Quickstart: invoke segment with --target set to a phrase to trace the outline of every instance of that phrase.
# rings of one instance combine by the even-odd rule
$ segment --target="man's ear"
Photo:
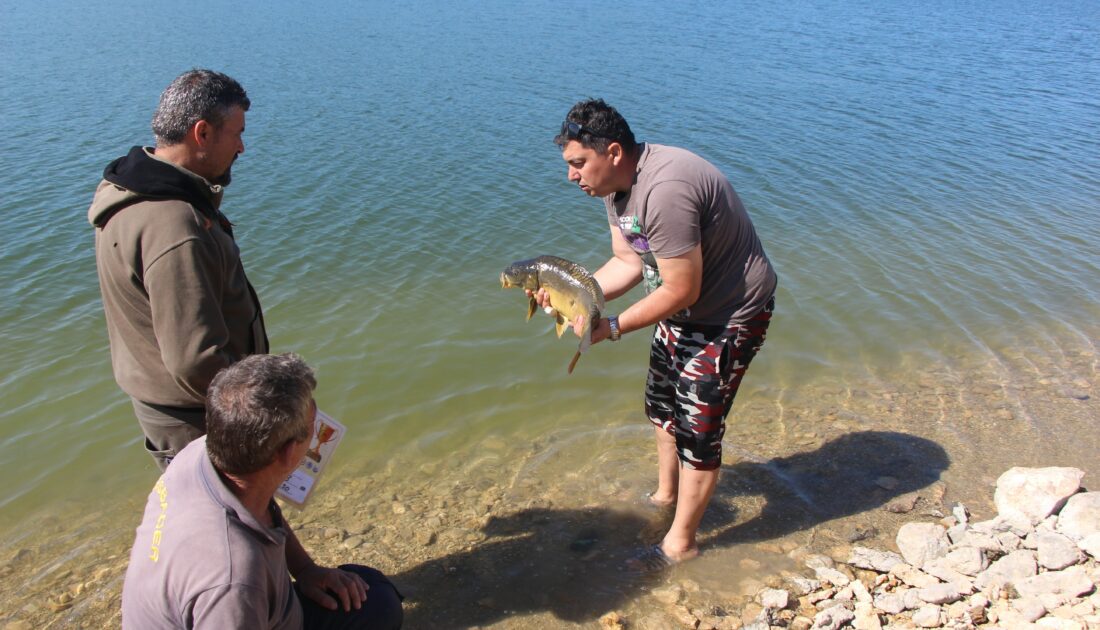
[[[297,447],[300,442],[292,438],[286,441],[276,453],[276,458],[283,467],[296,467],[300,463],[295,458]]]
[[[188,135],[196,147],[205,148],[206,144],[212,139],[214,130],[212,125],[208,121],[200,119],[191,128]]]
[[[621,144],[617,142],[611,142],[608,146],[607,153],[611,160],[612,164],[617,166],[622,159],[625,153]]]

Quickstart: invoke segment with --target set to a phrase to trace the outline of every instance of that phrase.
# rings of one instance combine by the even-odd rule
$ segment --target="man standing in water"
[[[386,577],[375,569],[358,565],[328,568],[317,565],[301,545],[273,498],[278,488],[298,466],[309,448],[315,426],[316,406],[312,394],[317,382],[311,369],[296,355],[251,355],[220,372],[209,386],[207,426],[209,433],[184,448],[154,486],[135,536],[122,593],[122,626],[127,629],[164,628],[317,629],[391,630],[401,627],[403,616],[399,594]]]
[[[659,471],[657,488],[647,499],[657,506],[676,506],[673,523],[661,542],[639,555],[632,563],[651,569],[698,556],[696,533],[717,482],[726,417],[746,369],[764,341],[774,305],[776,276],[746,211],[726,177],[704,159],[684,149],[636,141],[625,119],[615,109],[598,99],[579,102],[569,112],[556,139],[568,168],[568,178],[590,196],[603,198],[610,227],[612,256],[594,275],[608,300],[614,300],[644,280],[647,295],[618,314],[601,318],[592,331],[592,341],[615,340],[633,331],[655,325],[645,393],[645,410],[655,430]],[[549,306],[549,297],[540,290],[540,305]]]
[[[180,74],[163,93],[152,121],[156,148],[136,146],[106,167],[87,216],[95,228],[96,259],[115,378],[122,390],[130,396],[150,454],[163,470],[183,447],[205,432],[204,413],[207,386],[219,370],[249,354],[269,352],[260,303],[244,271],[230,221],[219,209],[224,187],[229,184],[232,163],[244,150],[242,136],[250,100],[238,82],[219,72],[197,69]]]

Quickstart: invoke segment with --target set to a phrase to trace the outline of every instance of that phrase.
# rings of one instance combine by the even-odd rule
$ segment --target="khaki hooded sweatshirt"
[[[106,169],[87,214],[95,230],[96,259],[115,378],[122,390],[142,402],[188,408],[204,407],[206,389],[217,371],[248,354],[269,352],[268,342],[258,299],[245,274],[230,223],[219,209],[223,188],[183,168],[154,156],[152,148],[133,147],[129,154],[112,162]]]

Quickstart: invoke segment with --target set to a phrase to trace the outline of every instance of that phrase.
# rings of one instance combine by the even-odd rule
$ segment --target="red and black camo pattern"
[[[679,459],[685,467],[698,470],[715,470],[721,465],[721,444],[725,429],[725,422],[742,379],[750,363],[764,343],[774,307],[774,297],[761,312],[746,322],[726,327],[694,327],[662,321],[656,327],[651,348],[650,364],[646,387],[646,413],[652,423],[666,431],[675,438]]]

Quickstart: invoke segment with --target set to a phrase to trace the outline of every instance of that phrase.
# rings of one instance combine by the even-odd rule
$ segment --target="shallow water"
[[[350,428],[316,504],[300,516],[309,526],[392,532],[389,546],[348,549],[442,600],[417,604],[411,620],[520,627],[531,616],[568,626],[615,607],[645,615],[644,587],[602,572],[631,550],[648,522],[633,503],[650,488],[655,462],[640,403],[648,341],[640,334],[595,348],[566,376],[574,343],[554,339],[548,320],[524,324],[522,297],[496,288],[498,271],[513,260],[550,252],[596,267],[608,253],[601,206],[569,185],[551,137],[571,103],[600,95],[622,110],[641,139],[694,149],[726,172],[748,208],[781,278],[776,319],[739,395],[727,437],[723,484],[704,525],[706,558],[676,571],[729,602],[738,583],[792,567],[791,548],[823,548],[870,524],[889,542],[894,515],[879,509],[898,494],[924,493],[917,513],[936,510],[933,489],[986,510],[995,477],[1012,465],[1071,465],[1100,476],[1096,425],[1100,241],[1100,9],[1087,2],[854,5],[825,1],[780,8],[708,2],[593,6],[567,3],[332,4],[324,15],[293,3],[243,3],[231,14],[204,2],[220,19],[173,26],[172,34],[197,46],[152,45],[173,10],[168,3],[123,4],[110,13],[62,0],[0,8],[0,153],[8,175],[0,186],[6,238],[0,242],[0,315],[9,366],[0,377],[0,534],[0,569],[33,585],[24,596],[0,603],[0,621],[35,603],[47,614],[46,594],[110,568],[72,607],[57,613],[54,624],[78,623],[98,600],[107,611],[125,550],[156,471],[142,450],[130,408],[111,378],[85,209],[102,167],[133,144],[149,143],[148,121],[160,90],[186,67],[211,66],[240,78],[255,103],[224,209],[236,223],[246,267],[261,296],[275,349],[300,351],[319,370],[318,402]],[[452,557],[485,568],[473,594],[431,573]],[[480,531],[485,513],[514,528],[536,523],[532,540]],[[528,599],[511,585],[537,571],[547,599]],[[439,542],[420,545],[412,532],[438,516]],[[467,517],[483,492],[500,494],[489,512]],[[391,503],[422,496],[424,510],[394,514]],[[892,494],[873,484],[883,474],[902,481]],[[496,601],[473,606],[465,596],[479,593]],[[317,554],[338,543],[318,535]],[[437,488],[454,496],[436,508]]]

